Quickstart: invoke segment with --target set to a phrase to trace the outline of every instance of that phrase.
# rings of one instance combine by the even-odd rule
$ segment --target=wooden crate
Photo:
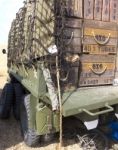
[[[81,19],[73,18],[67,18],[66,16],[64,23],[64,29],[63,26],[62,22],[59,18],[57,21],[57,28],[55,32],[59,37],[61,40],[62,38],[62,40],[59,45],[63,46],[62,51],[66,52],[75,53],[81,53],[82,47],[81,49],[82,43],[82,21]]]
[[[118,1],[116,0],[84,0],[84,7],[83,5],[84,13],[84,18],[86,19],[90,19],[99,20],[111,22],[117,22],[118,20]]]
[[[111,22],[106,23],[101,21],[92,21],[86,20],[84,23],[84,30],[83,47],[83,53],[96,54],[116,54],[117,50],[117,24],[115,23],[109,23]]]
[[[106,55],[82,55],[80,62],[80,68],[81,72],[80,70],[79,86],[90,86],[101,85],[112,84],[113,82],[113,81],[115,74],[115,60],[116,56],[108,55],[104,56]]]
[[[117,24],[108,22],[98,21],[92,20],[94,21],[86,20],[84,22],[84,29],[83,48],[83,53],[80,58],[80,62],[81,66],[80,67],[79,86],[91,86],[102,85],[113,84],[113,80],[115,76],[116,66],[117,45]]]

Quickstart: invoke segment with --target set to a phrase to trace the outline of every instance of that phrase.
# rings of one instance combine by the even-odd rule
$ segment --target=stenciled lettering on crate
[[[112,84],[114,78],[115,62],[115,56],[113,55],[107,55],[107,57],[104,55],[88,55],[84,54],[81,58],[81,70],[82,70],[80,74],[79,82],[79,86],[88,86],[99,85]]]
[[[79,77],[79,86],[88,86],[103,85],[112,84],[115,74],[116,64],[117,44],[117,27],[116,23],[106,22],[94,20],[93,21],[89,20],[85,20],[84,23],[84,29],[83,48],[83,53],[80,58],[80,69],[81,71]]]

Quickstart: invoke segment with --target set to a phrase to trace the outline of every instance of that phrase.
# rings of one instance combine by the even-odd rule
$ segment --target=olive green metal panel
[[[47,90],[46,92],[46,84],[44,78],[43,73],[40,68],[40,67],[39,65],[38,69],[36,69],[23,66],[25,65],[20,65],[17,67],[16,65],[12,65],[12,68],[9,69],[9,73],[13,75],[17,80],[19,80],[28,91],[37,98],[42,97],[46,94]]]
[[[35,97],[32,95],[30,95],[30,114],[29,125],[31,129],[35,129],[36,131],[36,107],[39,100]]]
[[[36,109],[37,110],[36,113],[36,125],[38,134],[41,135],[48,133],[53,133],[59,131],[59,113],[54,112],[53,113],[51,109],[49,109],[46,105],[42,105],[42,102],[41,104],[39,103]]]
[[[84,112],[90,115],[91,115],[95,116],[88,110],[94,110],[99,108],[103,108],[104,107],[108,109],[105,111],[109,112],[114,110],[111,107],[111,105],[118,104],[118,87],[116,86],[106,86],[104,87],[86,88],[82,88],[72,92],[66,93],[63,96],[63,115],[65,116],[69,116],[81,113],[82,112]],[[107,112],[97,112],[96,114],[105,113]]]
[[[30,115],[29,124],[30,128],[35,129],[39,135],[42,135],[50,133],[54,133],[59,131],[59,113],[57,112],[52,112],[51,108],[50,108],[45,105],[46,104],[40,101],[42,100],[38,99],[32,95],[30,95]]]

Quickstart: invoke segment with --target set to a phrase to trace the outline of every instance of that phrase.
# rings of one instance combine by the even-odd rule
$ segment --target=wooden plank
[[[110,21],[113,22],[117,22],[118,20],[118,1],[116,0],[111,0],[110,3]]]
[[[113,84],[113,81],[114,77],[112,76],[113,77],[105,78],[100,78],[102,77],[96,78],[81,78],[79,81],[79,85],[80,87],[91,86],[102,85],[106,85]]]
[[[81,72],[81,78],[97,78],[98,76],[98,75],[92,72],[90,71],[92,70],[85,70]],[[114,76],[114,70],[113,69],[111,70],[107,70],[103,73],[105,74],[102,74],[102,77],[109,77]]]
[[[84,18],[87,19],[93,19],[93,12],[94,4],[94,0],[84,0]]]
[[[116,32],[117,28],[117,25],[118,27],[117,23],[111,22],[107,22],[92,20],[84,20],[84,27],[91,28],[97,27],[99,29],[111,30],[115,30]]]
[[[110,19],[110,0],[103,0],[103,4],[102,15],[102,20],[105,21],[109,21]]]
[[[112,55],[101,55],[103,56],[99,55],[88,55],[84,54],[80,57],[80,61],[86,63],[90,62],[93,63],[95,62],[98,63],[96,62],[101,63],[99,62],[106,63],[115,63],[116,56]]]
[[[104,29],[90,28],[85,28],[84,31],[84,35],[91,36],[96,35],[94,36],[99,35],[101,35],[107,37],[109,36],[110,33],[110,37],[118,38],[117,37],[117,32],[115,31],[108,30]]]
[[[70,17],[75,17],[82,18],[83,17],[82,10],[82,0],[66,0],[66,15]]]
[[[93,37],[94,36],[84,36],[83,44],[88,45],[89,44],[90,45],[97,44]],[[115,46],[117,45],[117,40],[118,42],[117,38],[110,38],[110,39],[106,45],[110,45]]]
[[[95,0],[94,13],[94,19],[97,20],[101,20],[102,16],[102,0]]]
[[[73,38],[72,40],[66,39],[64,39],[65,45],[66,45],[64,49],[66,51],[73,53],[81,53],[82,50],[81,45],[82,43],[81,38]]]
[[[68,52],[75,54],[78,54],[82,52],[82,49],[80,45],[79,46],[75,45],[76,46],[71,45],[69,46],[68,46],[64,48],[65,50],[63,51]]]
[[[79,68],[77,67],[73,67],[69,69],[69,71],[68,82],[67,83],[74,86],[77,86],[78,82],[78,72]]]
[[[92,70],[93,69],[95,68],[93,67],[98,68],[94,70],[98,70],[98,71],[105,68],[108,69],[105,71],[110,70],[114,70],[115,68],[115,64],[113,62],[109,63],[104,63],[106,62],[102,63],[100,60],[100,62],[96,62],[94,59],[94,62],[90,63],[92,62],[88,62],[86,63],[82,62],[82,71],[84,71],[88,72]],[[102,67],[101,68],[101,66],[102,66]]]
[[[71,28],[65,28],[63,31],[63,38],[71,38],[69,39],[73,38],[77,38],[81,37],[82,33],[81,29]],[[59,28],[59,30],[60,30],[60,29]]]
[[[82,19],[70,18],[65,18],[65,25],[66,27],[75,28],[82,28]]]
[[[56,27],[62,27],[63,23],[65,27],[70,28],[78,28],[78,29],[82,28],[82,19],[73,18],[65,17],[64,22],[64,23],[61,22],[63,21],[59,18],[56,19]]]
[[[88,45],[83,45],[83,53],[96,54],[116,54],[117,49],[116,46],[110,46],[112,45],[108,46],[110,45],[100,46],[96,44],[96,45],[91,44],[93,45],[86,44]]]

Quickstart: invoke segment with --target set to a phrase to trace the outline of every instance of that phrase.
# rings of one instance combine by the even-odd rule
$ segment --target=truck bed
[[[70,93],[68,92],[63,95],[63,115],[66,116],[76,115],[77,114],[83,112],[83,110],[88,110],[86,111],[102,108],[106,106],[106,104],[110,106],[118,103],[118,86],[98,86],[100,87],[84,88],[80,88],[77,90]]]

